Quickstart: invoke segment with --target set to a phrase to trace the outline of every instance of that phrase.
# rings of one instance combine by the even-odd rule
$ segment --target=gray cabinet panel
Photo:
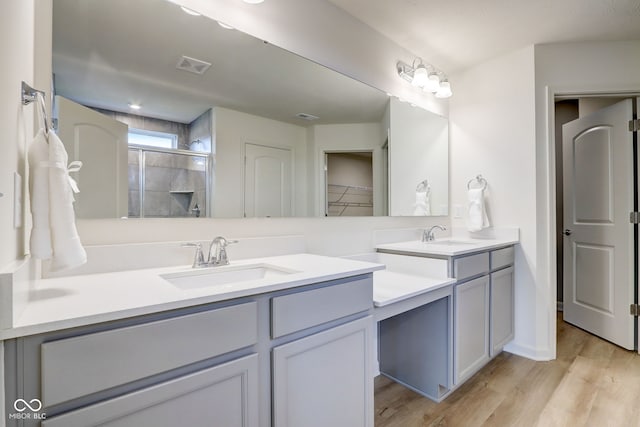
[[[489,359],[489,276],[487,275],[459,285],[455,287],[454,331],[454,345],[455,349],[454,366],[454,380],[456,384],[470,376],[486,363]]]
[[[379,322],[380,371],[385,375],[436,401],[440,400],[450,387],[449,361],[450,357],[450,296],[449,296],[402,313]]]
[[[372,277],[352,280],[345,283],[278,297],[272,298],[272,337],[275,338],[318,325],[353,314],[371,309],[373,305],[373,292]]]
[[[373,374],[371,364],[371,339],[373,318],[369,316],[278,347],[273,350],[273,412],[274,427],[373,427]]]
[[[58,416],[42,422],[42,427],[79,427],[99,425],[114,427],[173,427],[177,426],[202,427],[220,426],[229,427],[251,427],[257,425],[258,405],[258,355],[254,354],[249,356],[151,387]]]
[[[487,273],[489,272],[489,252],[485,252],[477,254],[466,256],[459,258],[453,260],[453,269],[454,277],[460,280]]]
[[[506,343],[512,340],[514,336],[514,267],[510,267],[491,274],[491,355],[492,357],[500,352]]]
[[[112,387],[123,384],[248,346],[257,342],[257,306],[255,302],[242,304],[165,320],[45,343],[41,346],[42,382],[42,392],[43,404],[47,407]]]
[[[491,270],[496,270],[505,267],[514,263],[514,246],[492,251],[490,255],[491,255]]]

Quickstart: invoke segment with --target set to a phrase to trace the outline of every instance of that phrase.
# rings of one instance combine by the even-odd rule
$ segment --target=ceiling
[[[444,1],[426,0],[328,0],[392,40],[448,74],[529,45],[562,42],[633,40],[640,40],[640,0],[448,0]]]

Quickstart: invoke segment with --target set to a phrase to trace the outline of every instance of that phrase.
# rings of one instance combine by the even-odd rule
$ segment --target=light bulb
[[[427,85],[428,79],[428,73],[425,66],[423,64],[419,64],[414,71],[412,82],[411,82],[413,86],[422,87],[424,87],[426,83]]]
[[[440,84],[440,88],[438,90],[435,95],[438,98],[448,98],[452,96],[452,91],[450,85],[450,84],[447,80],[443,80]]]
[[[200,16],[201,14],[195,11],[184,6],[180,6],[183,11],[188,14],[194,16]]]
[[[440,86],[440,79],[437,73],[435,72],[431,72],[428,77],[428,81],[425,86],[425,91],[429,91],[433,93],[435,93],[439,90]]]

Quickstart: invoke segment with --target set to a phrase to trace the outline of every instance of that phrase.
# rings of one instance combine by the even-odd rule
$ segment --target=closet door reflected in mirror
[[[86,166],[76,175],[81,190],[76,207],[78,218],[199,216],[206,217],[281,216],[326,216],[335,188],[328,194],[324,168],[325,152],[370,152],[372,157],[372,201],[343,210],[342,215],[414,215],[416,178],[429,176],[434,199],[431,212],[419,211],[419,215],[447,215],[448,182],[435,177],[448,175],[448,150],[428,150],[431,156],[441,156],[406,168],[417,169],[408,174],[394,173],[394,159],[411,158],[417,141],[404,142],[402,133],[394,132],[413,120],[442,123],[446,132],[447,119],[407,104],[400,108],[393,105],[397,101],[379,90],[241,32],[224,28],[210,18],[185,14],[177,4],[163,0],[53,0],[53,69],[56,94],[125,124],[131,129],[172,134],[176,142],[163,150],[190,152],[205,153],[205,195],[180,193],[170,185],[158,187],[156,181],[147,183],[125,161],[132,142],[118,145],[117,159],[92,167]],[[246,143],[290,151],[290,188],[282,189],[288,184],[274,176],[249,182],[244,162]],[[159,182],[176,180],[172,168],[140,163],[138,169],[153,171]],[[419,142],[422,148],[441,143],[426,135]],[[414,193],[396,198],[393,192],[409,189]],[[57,114],[60,130],[68,126],[63,115]],[[402,118],[405,108],[423,111]],[[88,206],[82,199],[96,196]],[[70,137],[71,144],[86,144]],[[388,170],[386,159],[387,146],[389,155]]]

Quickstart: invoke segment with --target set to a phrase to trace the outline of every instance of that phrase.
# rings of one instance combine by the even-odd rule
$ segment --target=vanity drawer
[[[353,314],[371,309],[373,305],[373,281],[370,274],[365,278],[351,280],[345,283],[339,284],[272,298],[271,303],[272,324],[271,329],[272,339],[318,325]]]
[[[250,302],[237,305],[129,327],[48,342],[41,345],[41,367],[43,404],[47,407],[203,360],[252,345],[257,342],[257,303]]]
[[[495,250],[491,252],[491,270],[494,270],[514,264],[514,246],[503,248],[504,249]]]
[[[460,280],[489,272],[489,255],[488,251],[483,253],[477,254],[454,259],[453,272],[455,278]]]

